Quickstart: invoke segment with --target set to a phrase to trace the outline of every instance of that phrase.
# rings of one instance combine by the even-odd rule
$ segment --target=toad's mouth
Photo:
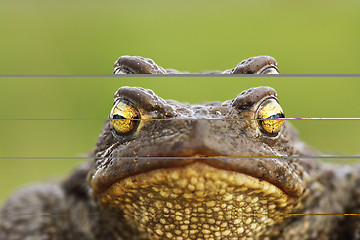
[[[264,232],[266,228],[282,221],[288,213],[292,211],[296,202],[296,198],[291,197],[278,187],[268,181],[253,177],[243,173],[216,168],[203,161],[194,161],[181,167],[163,168],[156,169],[124,178],[114,183],[104,191],[96,196],[101,206],[120,212],[127,219],[131,226],[137,226],[137,231],[149,233],[150,239],[172,239],[177,235],[187,239],[192,236],[203,239],[218,239],[223,238],[230,239],[240,237],[251,237],[258,236]]]
[[[259,181],[260,185],[266,187],[265,183],[274,187],[280,192],[296,199],[300,197],[304,190],[300,176],[294,170],[287,161],[279,157],[245,157],[213,156],[195,155],[188,157],[119,157],[117,158],[111,157],[103,159],[97,163],[93,170],[89,175],[89,182],[95,195],[98,195],[110,189],[112,185],[125,182],[131,179],[145,183],[154,173],[161,172],[164,174],[176,174],[180,172],[183,174],[191,170],[192,166],[204,166],[198,169],[207,169],[211,166],[212,172],[220,172],[225,175],[240,175],[246,177],[250,182]],[[162,184],[159,180],[158,184]]]

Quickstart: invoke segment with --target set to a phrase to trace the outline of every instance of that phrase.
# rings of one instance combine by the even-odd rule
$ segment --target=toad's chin
[[[113,184],[103,192],[96,196],[101,206],[122,214],[132,226],[137,226],[138,231],[147,233],[151,239],[174,239],[178,237],[185,239],[199,238],[204,239],[216,239],[246,237],[255,237],[263,233],[266,228],[283,221],[287,213],[291,212],[296,204],[296,199],[286,194],[283,190],[267,181],[256,178],[243,173],[219,169],[202,162],[194,162],[182,167],[162,168],[153,170],[125,178]]]

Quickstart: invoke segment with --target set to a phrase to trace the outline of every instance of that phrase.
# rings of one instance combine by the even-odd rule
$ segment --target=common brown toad
[[[82,165],[71,174],[69,178],[58,184],[44,184],[24,188],[11,197],[3,207],[0,214],[0,239],[107,239],[333,239],[360,239],[359,229],[360,223],[359,216],[344,216],[343,213],[360,213],[359,168],[325,163],[306,157],[319,155],[299,139],[293,127],[281,119],[284,115],[275,90],[269,87],[258,87],[243,91],[232,100],[192,105],[160,98],[151,90],[135,87],[121,87],[115,94],[113,106],[110,112],[110,119],[106,122],[93,153],[94,161]],[[165,70],[149,59],[125,56],[115,62],[115,74],[156,74],[181,73],[175,70]],[[221,72],[225,74],[265,74],[278,72],[276,61],[272,57],[262,56],[245,60],[233,69]]]

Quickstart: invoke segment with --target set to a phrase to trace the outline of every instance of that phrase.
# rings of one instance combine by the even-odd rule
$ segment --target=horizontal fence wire
[[[183,74],[106,74],[102,75],[102,74],[97,75],[83,74],[73,74],[69,75],[63,74],[45,74],[39,75],[41,74],[19,75],[0,75],[0,77],[31,77],[29,78],[36,77],[54,77],[58,78],[59,77],[63,78],[70,77],[117,77],[121,78],[134,77],[259,77],[263,78],[264,77],[268,78],[287,77],[360,77],[360,74],[227,74],[213,73],[209,74],[203,73],[205,74],[199,73],[185,73]]]
[[[104,121],[108,120],[123,121],[127,120],[138,121],[168,121],[181,120],[183,121],[188,120],[192,120],[196,121],[201,120],[209,120],[232,121],[252,121],[275,120],[275,121],[279,120],[283,121],[284,120],[290,121],[297,120],[360,120],[360,118],[285,118],[263,119],[243,119],[221,118],[171,118],[149,119],[126,119],[128,118],[120,119],[98,118],[1,118],[0,121]]]
[[[271,214],[267,213],[238,213],[238,216],[270,216],[274,217],[279,216],[360,216],[360,213],[275,213]],[[49,213],[31,214],[33,213],[9,213],[11,214],[6,214],[4,215],[8,217],[13,216],[40,216],[47,217],[45,216],[51,217],[55,217],[68,216],[67,214]],[[90,216],[88,217],[95,216],[104,216],[104,214],[100,214],[90,213],[88,214],[81,214],[81,216]],[[119,216],[114,213],[107,213],[106,216]],[[202,216],[205,217],[207,216]]]
[[[197,159],[202,160],[202,159],[206,160],[217,159],[246,159],[250,158],[254,159],[270,159],[274,158],[281,159],[360,159],[360,156],[347,156],[325,155],[321,155],[319,156],[201,156],[185,157],[163,156],[156,157],[156,156],[149,157],[147,156],[141,157],[143,156],[123,157],[111,157],[111,159],[118,160],[157,160],[161,159],[165,160],[170,159],[174,160],[189,159]],[[14,157],[10,156],[1,156],[0,159],[94,159],[99,160],[103,159],[107,159],[110,157],[103,157],[81,156],[52,156],[34,156],[30,157],[28,156],[24,157],[18,156]]]

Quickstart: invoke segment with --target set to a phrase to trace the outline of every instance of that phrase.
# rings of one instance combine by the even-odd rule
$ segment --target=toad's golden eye
[[[139,121],[134,119],[140,119],[140,114],[136,108],[132,106],[130,102],[123,100],[119,99],[114,105],[111,111],[110,116],[110,121],[112,125],[116,132],[122,135],[130,134],[130,133],[136,129],[139,123]]]
[[[279,74],[278,70],[276,68],[272,67],[268,68],[262,71],[261,74]]]
[[[282,109],[278,103],[275,99],[271,98],[264,101],[260,106],[257,112],[257,119],[259,119],[258,123],[262,132],[263,132],[271,136],[276,136],[276,135],[280,130],[284,122],[284,120],[273,120],[271,119],[283,118],[285,117]]]
[[[114,74],[133,74],[133,72],[128,69],[124,69],[118,68],[114,70]]]

